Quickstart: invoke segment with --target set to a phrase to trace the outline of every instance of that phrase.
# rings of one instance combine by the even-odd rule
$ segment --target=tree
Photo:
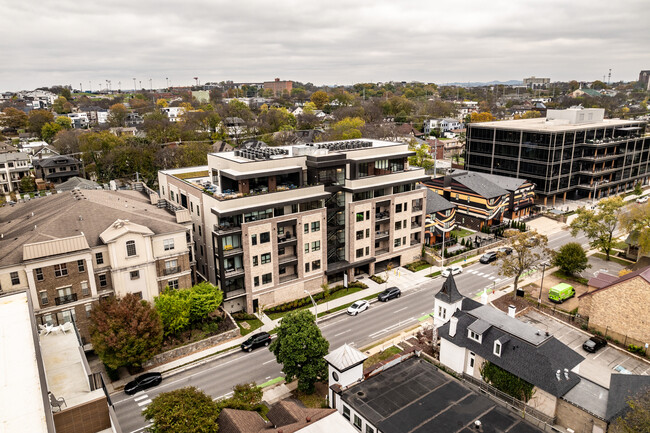
[[[315,318],[309,310],[300,310],[289,313],[283,317],[278,328],[277,337],[268,348],[276,357],[277,361],[283,365],[282,369],[287,381],[298,378],[298,389],[304,392],[313,393],[315,389],[314,385],[316,381],[327,377],[327,366],[324,356],[328,353],[329,343],[321,334],[320,330],[315,323]]]
[[[46,123],[54,121],[54,117],[52,113],[46,110],[31,110],[28,116],[28,130],[36,134],[41,138],[41,132],[43,127]]]
[[[646,432],[650,431],[650,388],[646,388],[638,393],[636,397],[629,400],[628,403],[629,408],[625,414],[617,418],[611,425],[613,433],[631,433]]]
[[[638,244],[640,254],[645,254],[650,253],[650,202],[646,202],[645,204],[639,204],[629,207],[630,209],[626,212],[621,214],[620,222],[623,228],[630,233],[635,233],[636,241]]]
[[[589,240],[592,248],[600,248],[605,252],[608,261],[610,257],[610,252],[615,242],[613,238],[613,234],[618,224],[618,217],[621,209],[625,203],[621,197],[617,196],[601,200],[597,205],[597,210],[590,210],[583,208],[578,209],[577,216],[570,225],[572,235],[574,236],[581,230]]]
[[[643,194],[643,191],[641,182],[640,181],[635,184],[635,186],[633,192],[635,195],[639,196]]]
[[[489,112],[483,112],[479,113],[475,112],[472,112],[470,116],[470,122],[472,123],[476,123],[494,121],[495,119],[493,115]]]
[[[59,114],[63,114],[70,113],[72,110],[72,104],[68,102],[68,101],[64,96],[60,96],[53,102],[52,106],[52,110]]]
[[[492,363],[488,361],[485,361],[479,370],[482,377],[486,382],[491,384],[499,390],[521,401],[528,402],[534,393],[534,386],[528,382]]]
[[[221,304],[223,300],[223,292],[213,285],[208,282],[202,282],[185,291],[188,292],[189,308],[189,316],[191,322],[199,322],[204,320],[211,313],[217,309]]]
[[[430,152],[430,148],[426,143],[421,143],[418,147],[414,147],[410,150],[415,150],[416,154],[408,158],[409,163],[410,165],[424,168],[426,170],[430,169],[434,167],[434,160],[431,156]]]
[[[163,336],[162,324],[159,316],[149,302],[140,299],[134,294],[130,293],[119,299],[112,297],[100,300],[99,305],[92,310],[90,318],[90,326],[91,340],[95,351],[104,364],[113,369],[125,366],[141,367],[144,362],[149,359],[159,351]]]
[[[219,409],[217,403],[209,396],[202,391],[194,387],[186,387],[172,391],[158,394],[142,413],[145,419],[153,424],[147,430],[153,433],[212,433],[218,431],[217,419],[219,415]]]
[[[257,411],[262,412],[263,408],[262,402],[263,392],[262,388],[258,387],[254,381],[250,383],[234,385],[233,389],[233,393],[232,397],[217,402],[217,405],[220,411],[225,408],[252,411]]]
[[[36,184],[34,178],[29,175],[27,175],[20,179],[20,192],[24,193],[36,191]]]
[[[128,111],[124,104],[118,103],[113,105],[109,107],[108,121],[109,125],[113,127],[120,127],[124,126],[127,118]]]
[[[188,327],[190,323],[190,315],[189,300],[187,297],[181,296],[171,289],[166,289],[160,295],[154,298],[155,308],[161,319],[165,335],[176,335]]]
[[[350,118],[348,117],[334,124],[328,132],[322,137],[328,140],[341,140],[361,138],[362,136],[361,130],[365,124],[364,120],[358,117]]]
[[[60,116],[56,118],[55,123],[60,126],[64,129],[72,129],[72,119],[66,116]]]
[[[54,138],[58,132],[64,129],[60,124],[53,122],[49,122],[42,126],[40,137],[45,141],[50,144],[51,144]]]
[[[327,93],[323,91],[320,90],[315,92],[311,95],[310,101],[315,105],[317,109],[322,110],[325,105],[329,102],[329,98]]]
[[[26,128],[28,124],[28,118],[27,114],[22,111],[12,107],[8,107],[3,110],[4,115],[0,117],[0,125],[13,130],[17,130]]]
[[[573,274],[581,272],[587,268],[591,267],[588,263],[588,259],[584,250],[580,244],[576,242],[571,242],[562,246],[554,256],[553,261],[553,265],[559,267],[565,274]]]
[[[547,237],[534,231],[530,232],[521,232],[512,229],[505,231],[504,236],[508,238],[509,244],[513,251],[509,256],[504,253],[498,253],[500,260],[493,262],[492,266],[500,266],[499,274],[508,277],[514,277],[514,293],[516,297],[519,280],[524,272],[529,270],[549,257],[551,253],[547,247],[548,241]]]

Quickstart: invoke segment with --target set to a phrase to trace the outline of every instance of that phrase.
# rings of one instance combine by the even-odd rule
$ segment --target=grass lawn
[[[557,271],[553,272],[552,276],[553,275],[563,280],[576,282],[585,285],[589,284],[588,283],[588,279],[568,274],[564,273],[561,269]]]
[[[365,360],[363,365],[364,369],[369,367],[377,363],[387,359],[392,356],[401,352],[403,350],[395,346],[391,346],[385,350],[371,356]]]
[[[635,263],[610,255],[610,261],[612,261],[626,267],[631,265]],[[606,258],[606,254],[602,253],[598,252],[600,253],[595,253],[594,256],[603,259],[603,260],[607,260]]]
[[[319,312],[318,315],[319,318],[327,315],[341,310],[346,309],[356,301],[354,301],[328,310],[324,312]],[[367,300],[371,300],[376,298],[378,296],[375,294],[364,297],[360,299]]]
[[[296,389],[296,390],[292,392],[293,397],[297,398],[300,401],[308,408],[312,408],[319,409],[326,407],[326,400],[317,391],[312,394],[307,394],[303,392]]]
[[[614,248],[621,250],[626,250],[628,246],[624,241],[618,241],[614,244]]]
[[[458,238],[460,238],[468,236],[474,233],[474,232],[471,231],[463,228],[458,229],[460,230],[454,230],[450,233]]]
[[[240,329],[241,335],[244,336],[248,334],[261,327],[262,327],[263,323],[258,319],[249,319],[247,320],[237,320],[236,322]],[[250,327],[251,328],[247,329],[242,326],[242,322],[247,322]]]
[[[417,272],[432,266],[430,264],[424,260],[418,260],[420,261],[413,262],[409,264],[405,265],[405,268],[412,272]]]
[[[434,278],[440,275],[441,273],[441,271],[437,271],[435,272],[434,272],[430,274],[426,275],[427,277]]]
[[[327,301],[323,299],[317,302],[317,305],[321,305],[344,296],[355,293],[364,289],[357,287],[350,287],[352,288],[343,289],[331,294]],[[296,311],[306,309],[313,307],[313,305],[311,302],[303,306],[295,309],[282,312],[269,313],[265,312],[270,319],[275,320],[282,317],[291,311]]]

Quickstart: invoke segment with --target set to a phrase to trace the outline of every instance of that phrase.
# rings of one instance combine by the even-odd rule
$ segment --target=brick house
[[[650,267],[645,267],[618,278],[602,273],[588,281],[588,291],[578,297],[580,314],[589,317],[589,326],[625,344],[634,344],[643,346],[646,342],[650,342],[650,319],[647,312],[647,307],[650,303]]]
[[[0,209],[0,291],[27,290],[31,296],[37,323],[57,325],[74,321],[84,341],[89,341],[88,320],[93,306],[103,297],[133,293],[150,302],[167,286],[174,288],[186,288],[192,286],[193,262],[191,250],[193,240],[191,222],[183,209],[173,214],[150,204],[145,196],[135,191],[76,191],[56,195]]]

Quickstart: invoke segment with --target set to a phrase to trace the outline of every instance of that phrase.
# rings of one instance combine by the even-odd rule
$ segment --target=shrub
[[[254,315],[245,313],[246,312],[235,312],[237,313],[232,313],[232,315],[233,319],[238,320],[251,320],[256,319],[258,318]]]
[[[201,329],[204,333],[209,335],[218,333],[219,329],[219,324],[220,323],[212,321],[214,322],[207,322],[203,324]]]
[[[643,356],[644,354],[645,356],[645,351],[644,347],[640,346],[637,346],[633,344],[630,344],[627,349],[629,352],[639,354]]]
[[[120,379],[119,373],[117,369],[113,369],[107,365],[105,363],[104,365],[108,378],[112,381],[116,381]]]

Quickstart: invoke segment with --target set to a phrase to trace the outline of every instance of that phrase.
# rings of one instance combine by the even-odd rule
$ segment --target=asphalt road
[[[253,381],[260,384],[281,376],[281,366],[277,364],[273,355],[265,348],[260,348],[250,353],[246,353],[236,350],[220,356],[200,366],[167,377],[160,386],[139,393],[133,396],[128,396],[121,392],[111,395],[122,430],[126,433],[141,432],[147,425],[140,412],[159,394],[186,386],[194,386],[201,389],[216,399],[229,395],[234,385]],[[330,342],[330,348],[334,349],[345,343],[360,348],[387,337],[393,333],[418,323],[418,319],[433,311],[434,295],[444,283],[444,278],[437,278],[403,292],[402,297],[383,303],[374,301],[368,310],[356,316],[350,316],[343,314],[320,321],[319,325],[325,338]],[[477,263],[464,269],[455,279],[459,290],[463,295],[477,299],[485,288],[499,287],[511,282],[513,278],[503,278],[498,276],[498,267]],[[574,238],[568,232],[562,231],[549,236],[549,248],[556,249],[567,242],[576,241],[584,245],[588,242],[581,234]]]

